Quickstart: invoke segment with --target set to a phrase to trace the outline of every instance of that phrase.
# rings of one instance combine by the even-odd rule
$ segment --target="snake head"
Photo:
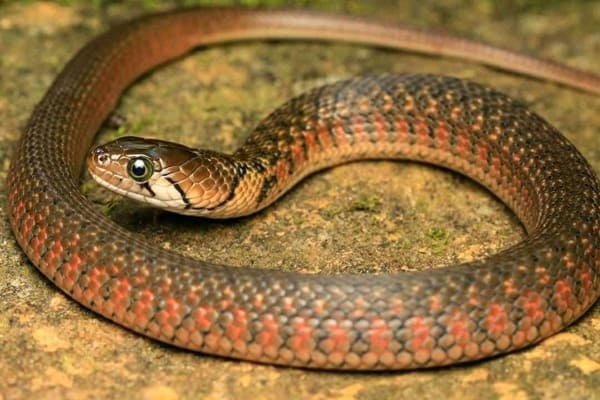
[[[193,149],[179,144],[160,140],[135,137],[123,137],[114,141],[92,148],[87,159],[88,170],[95,181],[105,188],[132,199],[160,208],[177,213],[210,216],[211,212],[228,201],[234,189],[231,184],[235,179],[229,156],[211,151]]]

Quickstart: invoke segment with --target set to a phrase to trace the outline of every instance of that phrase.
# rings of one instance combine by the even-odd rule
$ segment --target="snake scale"
[[[599,76],[470,41],[352,18],[301,11],[194,8],[143,17],[115,27],[87,44],[65,67],[31,115],[13,160],[8,177],[8,211],[15,237],[33,264],[62,290],[83,305],[128,328],[167,343],[213,355],[273,364],[313,368],[362,370],[422,368],[467,362],[509,352],[536,343],[568,326],[594,304],[600,294],[600,186],[598,178],[581,154],[550,124],[515,101],[491,89],[454,78],[418,74],[357,78],[318,88],[289,101],[261,122],[238,152],[228,156],[155,141],[147,146],[155,154],[165,147],[165,160],[178,163],[169,176],[188,197],[176,212],[208,214],[217,217],[248,214],[271,203],[303,176],[330,165],[366,158],[397,158],[423,161],[458,171],[490,189],[517,214],[529,234],[522,242],[488,258],[435,270],[388,275],[313,275],[229,267],[183,257],[148,243],[105,218],[80,192],[77,180],[95,133],[114,108],[122,91],[143,73],[198,46],[222,42],[261,38],[337,40],[461,57],[600,93]],[[209,187],[185,182],[186,169],[170,148],[194,157],[193,169]],[[213,193],[219,201],[203,201],[193,190]],[[109,150],[109,145],[92,151],[90,160]],[[211,184],[225,182],[224,196]],[[126,150],[140,139],[115,145]]]

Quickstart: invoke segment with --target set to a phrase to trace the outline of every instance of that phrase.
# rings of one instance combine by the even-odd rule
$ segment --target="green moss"
[[[293,214],[290,219],[293,226],[299,226],[303,224],[307,220],[305,215],[299,214]]]
[[[332,218],[337,216],[341,214],[345,210],[341,207],[333,205],[321,208],[320,213],[323,217],[328,218]]]
[[[444,252],[448,243],[450,235],[448,231],[443,228],[439,227],[433,227],[425,230],[425,236],[430,240],[432,247],[431,247],[433,254],[439,254]]]
[[[372,212],[376,210],[381,204],[381,200],[378,196],[374,195],[367,196],[363,196],[351,203],[350,210],[355,211],[363,211]]]
[[[101,210],[103,214],[109,216],[115,208],[119,201],[117,200],[109,200],[109,201],[103,204],[102,205]]]
[[[82,193],[85,195],[89,194],[91,191],[97,187],[96,183],[93,180],[89,179],[87,180],[86,180],[82,183],[81,188]]]
[[[448,235],[447,231],[445,229],[437,227],[431,227],[433,228],[429,228],[426,232],[426,236],[432,240],[437,241],[439,241],[447,239]]]

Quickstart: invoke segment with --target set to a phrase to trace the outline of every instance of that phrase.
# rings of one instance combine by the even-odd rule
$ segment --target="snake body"
[[[243,215],[265,206],[308,173],[337,163],[364,158],[408,158],[436,164],[461,172],[485,185],[517,213],[529,234],[523,242],[486,259],[436,270],[389,275],[346,275],[324,276],[229,267],[186,258],[144,241],[105,218],[80,194],[77,178],[95,132],[114,107],[122,90],[141,74],[202,44],[254,38],[325,38],[463,56],[575,86],[593,92],[600,92],[599,77],[469,41],[341,17],[294,11],[219,9],[191,9],[142,18],[117,27],[89,43],[70,61],[33,112],[14,157],[8,177],[8,208],[14,235],[34,265],[66,293],[85,306],[126,327],[164,342],[210,354],[274,364],[333,369],[400,369],[439,366],[475,360],[519,349],[553,335],[577,319],[596,301],[600,293],[600,183],[595,173],[576,149],[548,123],[507,96],[474,83],[426,74],[359,78],[319,88],[291,100],[260,123],[244,145],[233,155],[212,154],[199,164],[208,168],[221,163],[225,169],[211,171],[209,176],[229,175],[227,197],[216,206],[197,206],[217,212],[215,216]],[[256,192],[244,201],[242,189]],[[254,178],[257,189],[244,186]]]

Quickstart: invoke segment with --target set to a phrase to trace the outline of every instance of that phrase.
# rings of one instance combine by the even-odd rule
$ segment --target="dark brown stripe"
[[[140,187],[147,190],[151,195],[153,197],[157,196],[156,195],[154,191],[151,188],[148,181],[139,184]]]
[[[272,175],[264,179],[260,192],[257,199],[257,204],[261,204],[263,200],[267,197],[271,188],[276,184],[278,180],[276,175]]]
[[[191,206],[191,204],[186,194],[179,184],[179,183],[175,181],[172,178],[165,176],[164,177],[168,182],[172,184],[175,189],[177,190],[181,197],[183,201],[186,205],[185,209],[189,209]]]

